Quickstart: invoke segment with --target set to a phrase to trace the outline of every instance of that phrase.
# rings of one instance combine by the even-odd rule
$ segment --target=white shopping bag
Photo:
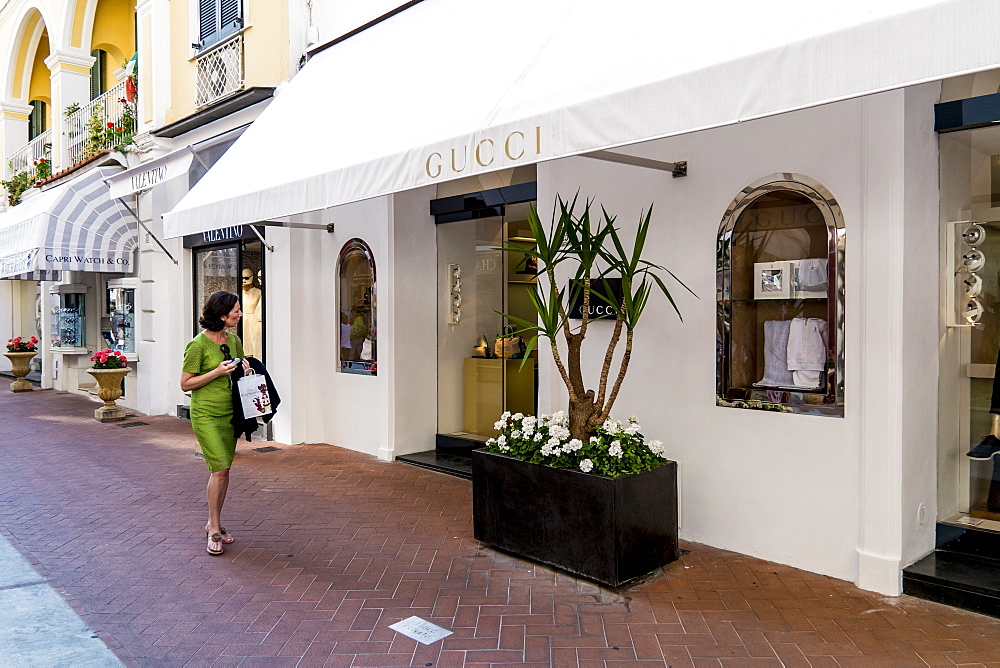
[[[250,418],[272,414],[272,408],[265,377],[259,374],[249,374],[238,379],[237,384],[244,417]]]

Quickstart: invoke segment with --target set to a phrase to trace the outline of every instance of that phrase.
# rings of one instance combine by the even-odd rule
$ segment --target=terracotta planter
[[[31,383],[24,378],[30,371],[29,364],[32,358],[36,356],[38,352],[6,352],[5,355],[10,361],[12,366],[12,372],[16,379],[10,385],[11,392],[17,392],[32,391],[33,387]]]
[[[505,551],[544,563],[612,587],[618,587],[678,558],[677,463],[670,461],[651,471],[612,478],[525,462],[507,456],[476,450],[472,452],[474,535],[476,539]]]
[[[95,419],[100,422],[120,421],[125,418],[125,409],[118,406],[115,402],[121,395],[121,387],[123,379],[132,370],[129,366],[115,369],[88,369],[88,373],[92,375],[99,384],[98,397],[105,402],[102,407],[95,410]]]

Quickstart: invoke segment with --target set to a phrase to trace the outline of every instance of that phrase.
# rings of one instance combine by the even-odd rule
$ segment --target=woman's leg
[[[209,513],[208,529],[210,534],[221,533],[221,513],[227,492],[229,480],[229,469],[210,473],[207,489],[207,494]],[[213,550],[222,550],[221,541],[209,541],[209,548]]]

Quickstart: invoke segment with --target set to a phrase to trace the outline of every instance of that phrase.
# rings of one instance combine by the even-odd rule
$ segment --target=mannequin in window
[[[241,304],[243,308],[243,342],[245,355],[260,358],[262,354],[262,326],[261,311],[262,291],[254,285],[253,272],[249,269],[242,269],[242,291]]]

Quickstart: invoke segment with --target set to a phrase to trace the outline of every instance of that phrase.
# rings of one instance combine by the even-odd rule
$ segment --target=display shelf
[[[757,303],[776,302],[799,301],[826,301],[829,297],[824,296],[822,297],[792,297],[776,299],[777,298],[764,298],[736,299],[728,300],[734,303]]]
[[[537,242],[536,239],[529,237],[513,236],[508,238],[509,243],[510,242],[527,243],[535,246]]]
[[[735,392],[741,392],[746,393],[764,391],[778,391],[802,395],[806,403],[810,403],[810,399],[817,405],[823,404],[823,399],[826,395],[824,390],[815,388],[811,389],[804,389],[786,386],[769,386],[756,386],[738,387],[730,388]]]

